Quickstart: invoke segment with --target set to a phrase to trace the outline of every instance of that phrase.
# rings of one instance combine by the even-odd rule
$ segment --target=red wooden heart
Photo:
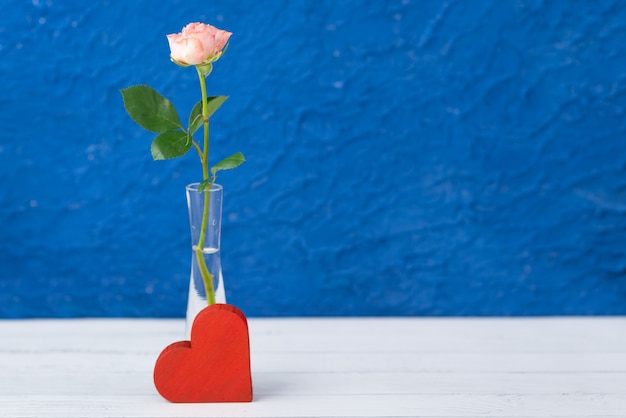
[[[155,364],[154,383],[159,393],[166,399],[172,402],[248,402],[252,401],[249,337],[246,317],[241,311],[232,305],[222,304],[214,304],[203,309],[197,316],[192,326],[191,341],[181,341],[171,344],[162,351]]]

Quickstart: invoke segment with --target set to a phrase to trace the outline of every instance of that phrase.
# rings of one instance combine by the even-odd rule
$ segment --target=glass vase
[[[213,184],[210,189],[203,192],[198,192],[199,183],[194,183],[186,186],[186,192],[191,232],[191,247],[192,251],[191,270],[186,317],[186,336],[190,337],[191,327],[195,318],[200,311],[209,305],[205,284],[201,272],[201,267],[198,261],[199,248],[207,269],[211,276],[215,299],[214,303],[226,303],[220,256],[220,245],[223,189],[221,185]],[[206,207],[208,210],[206,218],[203,223],[203,216]],[[198,241],[203,238],[203,245]],[[204,234],[201,233],[204,228]]]

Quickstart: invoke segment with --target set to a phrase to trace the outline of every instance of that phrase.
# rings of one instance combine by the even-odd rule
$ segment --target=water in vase
[[[204,283],[196,259],[196,253],[192,250],[192,267],[190,279],[188,301],[186,316],[186,337],[190,337],[192,323],[198,313],[208,305]],[[207,267],[213,276],[213,283],[216,303],[226,303],[226,299],[221,265],[220,250],[215,248],[204,248],[204,259]]]

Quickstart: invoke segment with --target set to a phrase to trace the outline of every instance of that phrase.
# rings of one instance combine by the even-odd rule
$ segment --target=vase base
[[[186,317],[185,338],[189,339],[190,337],[192,325],[198,313],[208,306],[208,303],[206,297],[199,294],[195,286],[193,276],[190,279]],[[220,269],[215,292],[215,302],[221,304],[226,304],[226,298],[222,273]]]

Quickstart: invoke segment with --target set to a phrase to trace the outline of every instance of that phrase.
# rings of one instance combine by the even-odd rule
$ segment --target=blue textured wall
[[[4,3],[0,24],[0,123],[0,317],[108,315],[183,316],[188,282],[190,251],[184,185],[201,177],[195,155],[176,161],[151,162],[149,148],[152,135],[138,128],[124,113],[118,89],[147,82],[168,97],[186,114],[199,95],[195,72],[169,63],[166,36],[191,21],[203,21],[234,32],[230,48],[209,79],[209,94],[229,94],[231,98],[212,119],[212,149],[215,160],[240,149],[249,161],[237,170],[220,175],[225,189],[223,262],[229,300],[251,315],[471,315],[626,314],[626,1],[319,1],[152,1],[14,0]]]

